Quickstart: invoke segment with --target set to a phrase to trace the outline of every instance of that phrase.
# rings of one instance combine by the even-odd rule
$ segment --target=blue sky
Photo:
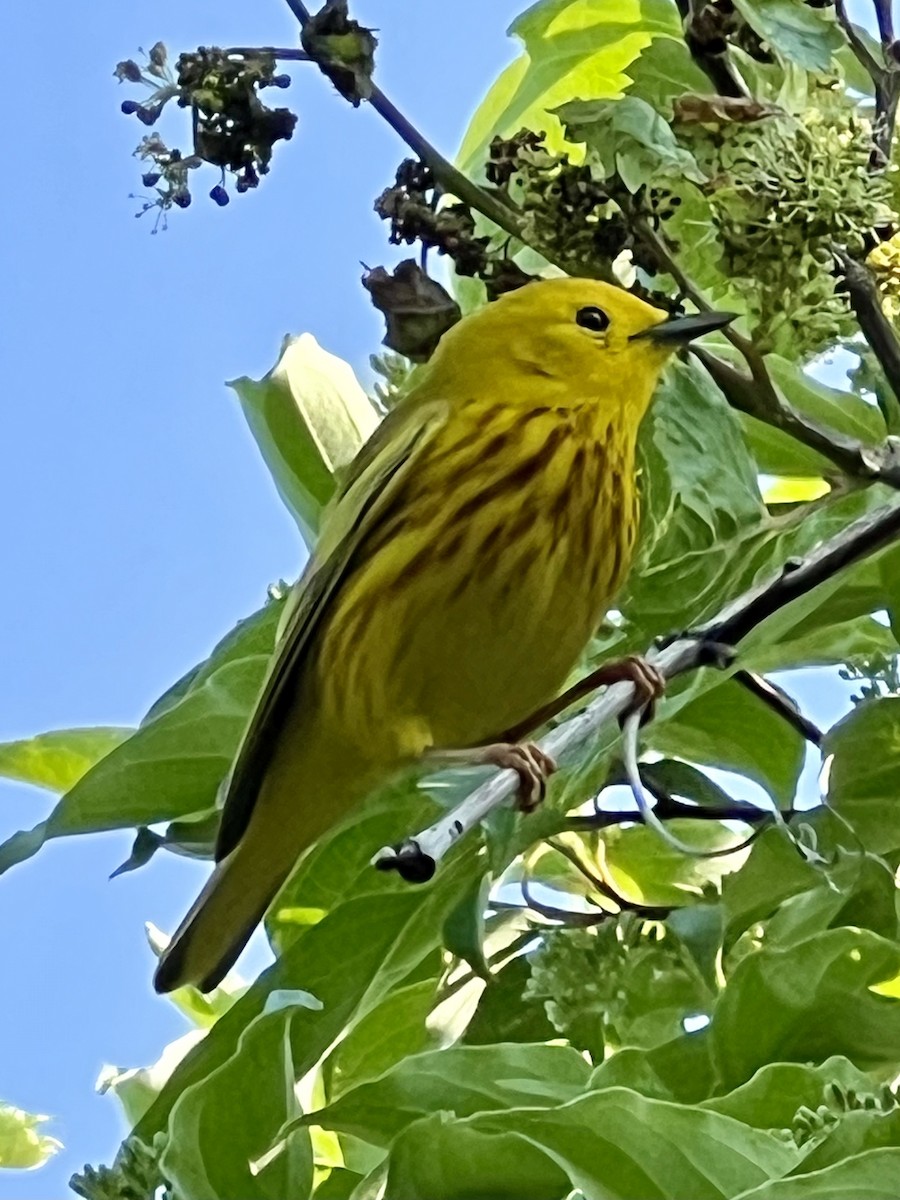
[[[4,248],[1,275],[4,394],[0,462],[4,584],[0,591],[0,741],[62,726],[135,723],[155,698],[240,618],[260,605],[268,582],[297,574],[303,548],[275,493],[224,379],[269,370],[284,334],[307,330],[362,371],[381,338],[380,323],[359,284],[360,260],[373,264],[397,259],[371,206],[403,155],[403,148],[372,111],[351,111],[312,67],[295,71],[296,85],[276,98],[301,114],[294,141],[277,147],[273,171],[259,190],[219,210],[201,194],[156,237],[127,193],[141,190],[137,162],[130,155],[145,129],[117,109],[129,92],[111,77],[115,63],[162,38],[174,53],[201,44],[296,44],[297,28],[285,4],[198,0],[95,1],[91,6],[13,4],[4,11],[5,41],[21,50],[7,59],[7,94],[23,98],[16,153],[0,193]],[[115,1100],[92,1093],[101,1064],[144,1065],[187,1026],[170,1003],[151,994],[152,957],[142,935],[145,920],[173,929],[205,871],[200,865],[161,855],[147,869],[108,883],[107,876],[128,854],[129,836],[112,835],[52,844],[0,881],[4,982],[0,1011],[0,1099],[50,1115],[66,1150],[38,1173],[0,1172],[0,1198],[62,1197],[69,1175],[87,1161],[110,1160],[124,1130]],[[452,153],[472,108],[516,48],[503,34],[517,2],[357,0],[358,18],[380,29],[379,81],[435,142]],[[45,816],[47,795],[21,786],[0,785],[0,836]]]
[[[174,53],[201,44],[296,44],[296,25],[280,0],[252,5],[231,0],[140,0],[127,5],[97,0],[88,7],[9,5],[5,18],[7,96],[20,98],[15,158],[7,158],[0,205],[5,247],[0,275],[5,404],[0,442],[0,505],[5,571],[0,596],[0,741],[64,726],[135,723],[154,699],[240,618],[260,605],[268,582],[297,574],[303,548],[274,491],[224,380],[242,374],[261,375],[273,364],[283,334],[307,330],[362,371],[382,332],[359,284],[360,264],[396,260],[370,207],[404,153],[394,136],[370,110],[352,111],[311,68],[298,70],[285,100],[301,117],[293,143],[277,147],[273,172],[258,191],[219,211],[200,189],[190,210],[173,215],[168,233],[150,236],[152,217],[134,220],[139,169],[131,154],[144,129],[118,112],[119,101],[132,94],[111,77],[115,63],[162,38]],[[39,1173],[0,1173],[0,1199],[61,1197],[74,1169],[111,1158],[124,1130],[115,1100],[92,1094],[101,1065],[144,1066],[188,1026],[170,1004],[150,992],[152,957],[142,935],[145,920],[173,929],[206,870],[200,865],[159,855],[147,869],[108,883],[107,876],[128,854],[130,838],[125,833],[50,844],[38,857],[0,880],[4,982],[0,1014],[0,1099],[55,1116],[49,1130],[66,1144],[63,1153]],[[418,0],[414,4],[356,0],[356,15],[381,31],[378,80],[436,143],[452,152],[477,99],[515,50],[503,30],[523,4],[506,0]],[[0,836],[40,820],[49,808],[44,793],[0,783]],[[810,693],[811,715],[826,723],[835,717],[841,698],[820,689]]]

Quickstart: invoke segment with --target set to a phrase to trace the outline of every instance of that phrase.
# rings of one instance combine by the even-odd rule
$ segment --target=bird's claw
[[[665,676],[645,658],[639,655],[632,655],[623,659],[619,665],[622,671],[621,680],[633,683],[634,695],[626,710],[621,714],[619,721],[621,726],[628,717],[639,710],[642,714],[642,725],[653,718],[656,701],[665,694],[667,682]]]
[[[533,742],[497,743],[484,747],[479,751],[478,758],[480,762],[515,771],[519,778],[517,808],[526,814],[534,811],[545,798],[548,778],[559,768],[554,759]]]

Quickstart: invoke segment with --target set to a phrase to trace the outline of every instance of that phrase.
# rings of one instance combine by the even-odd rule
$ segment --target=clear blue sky
[[[144,129],[117,111],[129,91],[111,77],[115,63],[162,38],[174,53],[201,44],[296,44],[296,27],[284,3],[228,0],[97,0],[88,6],[11,4],[4,12],[5,86],[14,141],[0,188],[3,404],[0,444],[0,501],[4,570],[0,601],[0,741],[64,726],[135,723],[154,699],[240,618],[259,606],[269,581],[295,575],[303,552],[223,380],[269,369],[284,333],[307,330],[362,371],[381,337],[379,323],[359,285],[360,264],[395,260],[371,207],[404,151],[372,111],[352,111],[311,68],[298,71],[284,101],[301,115],[294,141],[277,148],[273,172],[258,191],[219,211],[200,189],[191,210],[174,214],[168,233],[150,237],[150,218],[133,219],[140,172],[131,152]],[[111,1158],[124,1131],[116,1102],[91,1090],[102,1064],[144,1066],[188,1026],[170,1004],[150,993],[152,958],[142,933],[145,920],[173,929],[205,868],[161,854],[144,870],[108,883],[107,876],[128,854],[130,838],[123,834],[56,843],[0,880],[4,980],[0,1005],[0,1099],[55,1116],[49,1130],[66,1144],[58,1158],[37,1173],[0,1173],[0,1199],[60,1198],[74,1169]],[[514,52],[504,27],[524,4],[515,0],[418,0],[414,3],[355,0],[356,15],[382,32],[378,76],[385,89],[446,151],[454,150],[475,101]],[[0,783],[0,837],[41,820],[50,804],[38,791]],[[836,716],[838,697],[811,692],[811,715],[827,722]]]

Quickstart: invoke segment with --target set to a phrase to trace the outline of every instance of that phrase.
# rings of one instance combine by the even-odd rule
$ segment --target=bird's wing
[[[281,722],[289,705],[323,614],[347,577],[355,553],[391,507],[391,503],[425,447],[446,419],[447,406],[442,402],[420,402],[401,406],[391,412],[356,456],[331,503],[325,529],[312,559],[286,602],[273,655],[259,698],[239,747],[230,773],[223,784],[224,802],[215,855],[218,862],[236,847],[247,827]]]

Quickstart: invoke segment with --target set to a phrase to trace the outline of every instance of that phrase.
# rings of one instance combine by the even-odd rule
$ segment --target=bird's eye
[[[579,309],[576,315],[576,323],[580,326],[597,333],[605,332],[610,325],[610,317],[597,306],[589,306]]]

